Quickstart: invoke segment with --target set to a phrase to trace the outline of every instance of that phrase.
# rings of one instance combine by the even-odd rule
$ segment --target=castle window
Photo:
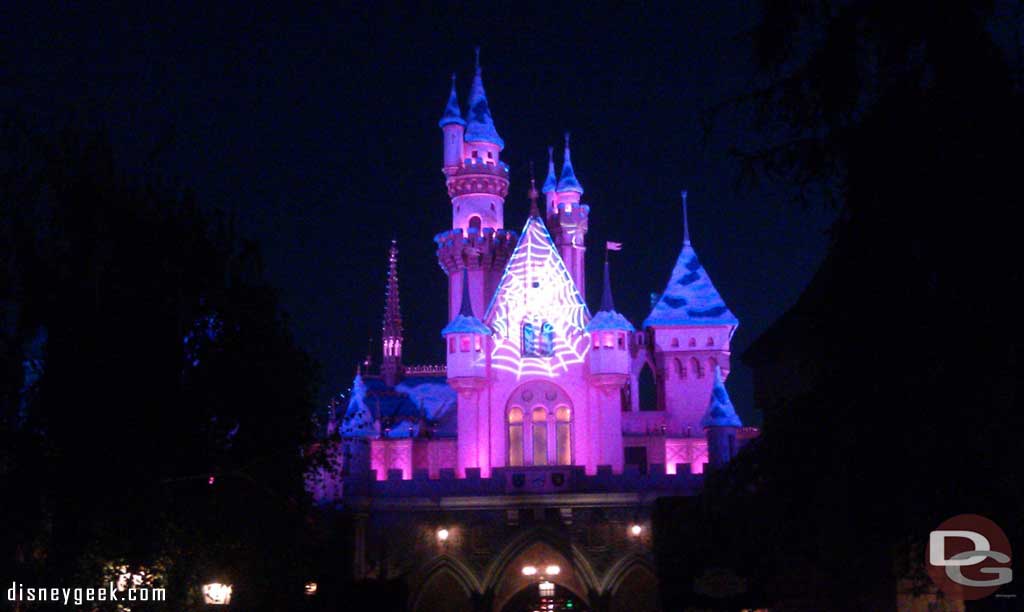
[[[460,352],[468,352],[470,349],[470,336],[460,336]]]
[[[481,352],[482,348],[482,340],[480,336],[476,335],[474,337],[474,351],[477,352]]]
[[[560,406],[556,412],[556,459],[558,465],[572,465],[571,448],[571,410],[565,406]]]
[[[696,339],[694,338],[690,338],[688,344],[689,347],[696,347]]]
[[[489,159],[493,159],[493,153],[489,151],[487,153],[487,158]]]
[[[693,372],[696,378],[704,378],[704,369],[702,365],[699,360],[695,358],[691,358],[690,363],[690,368]]]
[[[638,378],[639,396],[639,409],[642,411],[654,411],[658,410],[657,401],[657,390],[655,378],[652,370],[649,364],[645,364],[642,369]]]
[[[544,322],[538,325],[531,323],[524,323],[522,329],[522,353],[524,357],[532,356],[535,357],[548,357],[553,355],[554,351],[554,327],[548,322]]]
[[[472,153],[472,158],[476,159],[477,158],[479,157],[478,151],[477,150],[473,150]]]
[[[475,215],[470,218],[469,223],[469,228],[470,234],[474,232],[479,234],[481,226],[481,218]]]
[[[544,408],[537,407],[532,411],[532,442],[533,450],[532,455],[533,461],[533,465],[547,465],[547,433],[546,412]]]
[[[508,461],[510,466],[523,466],[523,413],[521,409],[517,408],[513,408],[509,411],[508,418]]]
[[[678,348],[680,345],[679,338],[675,337],[671,339],[671,347],[674,348]]]
[[[625,334],[619,334],[618,337],[618,348],[621,349],[625,349]]]
[[[706,341],[706,346],[708,346],[709,347],[714,346],[714,338],[709,336]]]
[[[605,333],[603,337],[603,343],[605,348],[614,348],[614,335],[611,333]]]
[[[686,368],[682,360],[675,358],[674,361],[677,377],[681,379],[686,379],[687,375]]]
[[[454,337],[449,337],[448,342],[448,352],[451,353],[455,353],[456,351],[456,342]]]
[[[600,344],[599,337],[596,333],[592,335],[592,348],[596,350],[600,348]]]

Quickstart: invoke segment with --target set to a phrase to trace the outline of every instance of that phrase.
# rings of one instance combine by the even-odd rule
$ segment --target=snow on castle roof
[[[701,421],[701,426],[705,428],[712,427],[742,427],[742,423],[735,411],[724,384],[720,367],[716,366],[715,375],[710,402],[707,410]]]
[[[643,323],[643,327],[683,325],[738,325],[739,321],[729,309],[713,284],[691,245],[686,241],[679,255],[666,287],[649,315]]]
[[[442,128],[447,125],[452,124],[459,124],[465,126],[466,122],[462,117],[461,111],[458,100],[456,89],[456,77],[453,72],[452,77],[451,89],[448,101],[443,115],[438,124]]]
[[[492,143],[503,149],[504,142],[497,132],[492,119],[485,91],[483,86],[478,51],[477,58],[476,72],[470,90],[467,127],[464,136],[465,142],[475,142],[480,141]]]

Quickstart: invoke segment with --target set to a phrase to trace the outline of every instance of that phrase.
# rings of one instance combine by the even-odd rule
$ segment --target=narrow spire
[[[687,190],[682,190],[681,193],[683,209],[684,233],[684,246],[691,246],[688,223],[688,207],[687,202],[688,194]]]
[[[530,187],[528,191],[528,197],[530,201],[530,217],[540,217],[537,202],[539,194],[536,188],[534,166],[532,159],[529,164],[530,168]]]
[[[604,263],[604,285],[601,302],[600,311],[604,311],[611,312],[615,310],[611,286],[610,275],[609,262],[607,250]]]
[[[465,142],[488,142],[498,146],[499,150],[504,148],[504,142],[497,132],[493,122],[482,80],[482,71],[479,61],[479,48],[476,48],[476,64],[475,73],[470,90],[467,115],[467,126],[464,138]]]
[[[451,79],[451,87],[449,97],[443,115],[438,124],[442,128],[447,125],[455,123],[455,124],[466,125],[466,123],[462,116],[461,110],[459,105],[456,87],[456,75],[452,72]]]
[[[549,158],[548,163],[548,169],[547,176],[543,185],[542,190],[543,193],[547,193],[553,191],[557,188],[557,179],[555,173],[553,154],[553,146],[549,146],[548,149]]]
[[[459,314],[472,319],[474,316],[470,294],[468,275],[468,268],[463,268],[462,283],[462,294]]]
[[[384,339],[393,338],[401,338],[403,329],[400,308],[397,262],[398,251],[397,246],[397,240],[392,239],[389,251],[385,311],[383,330]]]
[[[563,165],[557,188],[557,192],[572,191],[582,194],[584,190],[575,175],[571,160],[570,147],[570,135],[568,131],[565,134],[565,144]]]
[[[475,74],[480,76],[482,69],[481,71],[480,56],[480,50],[481,50],[480,46],[476,46],[474,50],[475,52]]]

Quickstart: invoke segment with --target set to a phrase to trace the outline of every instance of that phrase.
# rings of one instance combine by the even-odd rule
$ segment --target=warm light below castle
[[[443,542],[448,540],[450,534],[448,530],[443,528],[437,530],[436,534],[438,541]]]
[[[551,576],[558,575],[560,572],[560,567],[557,565],[550,565],[545,568],[545,574]]]
[[[220,583],[210,583],[203,585],[202,590],[204,598],[204,602],[209,605],[227,605],[231,603],[232,590],[232,586]]]
[[[306,596],[314,596],[317,592],[318,588],[318,584],[315,582],[307,582],[304,588]]]
[[[546,580],[539,584],[539,589],[540,597],[545,598],[553,597],[555,593],[555,585],[551,582]]]
[[[635,536],[639,536],[642,532],[642,526],[638,524],[635,524],[631,525],[630,530],[631,535]]]
[[[537,568],[531,565],[527,565],[522,568],[522,574],[526,576],[532,576],[537,574]]]

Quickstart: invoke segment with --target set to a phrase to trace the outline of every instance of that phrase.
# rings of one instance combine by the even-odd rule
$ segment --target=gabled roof
[[[713,284],[692,246],[686,240],[678,257],[666,287],[648,316],[643,323],[643,327],[659,326],[738,325],[739,321],[729,309]]]
[[[575,363],[582,363],[588,347],[586,329],[590,316],[588,309],[540,217],[531,216],[527,220],[516,246],[509,258],[503,275],[487,310],[484,321],[493,331],[492,365],[522,376],[529,374],[553,376]],[[523,333],[527,324],[541,327],[533,331],[546,330],[552,343],[550,356],[541,357],[522,354]]]
[[[735,411],[724,384],[720,367],[715,366],[715,376],[708,408],[701,421],[701,426],[705,428],[712,427],[742,427],[742,423]]]
[[[459,124],[465,126],[466,122],[462,117],[461,111],[458,100],[456,89],[456,77],[453,72],[451,79],[451,89],[447,104],[443,115],[438,124],[442,128],[447,125],[452,124]]]

